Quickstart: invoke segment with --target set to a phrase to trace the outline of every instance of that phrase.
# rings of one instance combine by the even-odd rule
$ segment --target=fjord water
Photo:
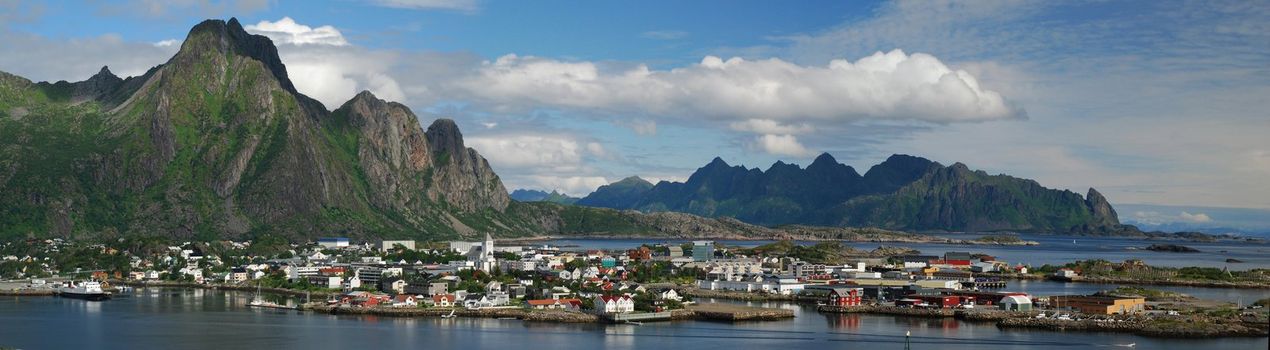
[[[1270,268],[1270,243],[1225,241],[1211,242],[1195,242],[1148,240],[1133,238],[1111,238],[1044,235],[1020,235],[1024,239],[1041,243],[1035,246],[962,245],[918,243],[903,243],[847,242],[846,244],[858,249],[871,250],[881,245],[913,248],[926,255],[940,255],[949,251],[962,251],[988,254],[1013,264],[1019,263],[1040,266],[1044,264],[1060,265],[1079,260],[1102,259],[1118,263],[1128,259],[1140,259],[1152,266],[1181,267],[1192,266],[1226,268],[1234,270],[1245,270],[1255,268]],[[628,249],[644,244],[653,244],[666,242],[690,244],[691,240],[616,239],[560,239],[537,243],[571,247],[578,250],[597,249]],[[1179,253],[1148,251],[1141,248],[1160,243],[1178,244],[1199,249],[1199,253]],[[721,240],[720,243],[743,247],[751,247],[774,242],[770,241],[743,241]],[[978,234],[939,235],[959,239],[975,239],[984,235]],[[1243,263],[1226,263],[1231,258],[1243,261]],[[798,242],[802,244],[813,244],[816,242]]]
[[[991,323],[973,323],[947,319],[906,318],[874,315],[821,315],[813,307],[782,303],[755,303],[751,305],[794,309],[795,319],[769,322],[722,323],[693,321],[650,323],[643,325],[558,324],[489,319],[391,318],[370,316],[330,315],[295,311],[252,309],[245,306],[252,293],[225,291],[148,288],[103,303],[50,297],[0,297],[0,346],[27,349],[318,349],[354,348],[369,349],[427,348],[432,349],[658,349],[844,348],[903,349],[904,333],[911,330],[912,349],[1059,349],[1122,348],[1131,343],[1142,349],[1266,349],[1268,338],[1178,339],[1154,339],[1127,334],[998,329]]]

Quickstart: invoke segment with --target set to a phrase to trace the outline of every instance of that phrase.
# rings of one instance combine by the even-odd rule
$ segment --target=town
[[[505,310],[587,314],[608,322],[639,322],[675,319],[675,312],[700,306],[696,299],[780,300],[813,303],[824,313],[877,313],[916,316],[988,318],[1008,324],[1054,327],[1087,320],[1103,323],[1108,315],[1134,317],[1142,315],[1181,316],[1212,311],[1147,301],[1147,293],[1100,293],[1096,295],[1038,296],[1003,290],[1007,279],[1038,275],[1026,265],[1011,264],[986,255],[952,251],[937,255],[922,255],[910,250],[882,247],[865,255],[824,259],[826,254],[841,248],[833,241],[801,246],[785,241],[750,248],[730,247],[712,241],[648,244],[622,251],[578,250],[536,244],[499,244],[487,234],[482,241],[418,242],[411,240],[380,240],[365,243],[335,236],[300,245],[280,240],[184,242],[172,245],[142,239],[92,244],[74,244],[60,239],[36,240],[4,245],[0,275],[26,282],[18,288],[9,283],[5,288],[36,295],[59,278],[91,279],[119,286],[183,286],[251,290],[305,296],[303,301],[267,303],[270,307],[397,312],[420,309],[419,315],[456,316],[456,310]],[[1050,279],[1069,280],[1079,275],[1078,270],[1048,266],[1041,267]],[[793,316],[744,310],[760,320]],[[740,310],[721,318],[736,320]]]

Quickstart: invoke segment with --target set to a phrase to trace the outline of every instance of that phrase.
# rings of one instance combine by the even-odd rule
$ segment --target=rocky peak
[[[811,164],[808,168],[817,167],[826,167],[835,165],[839,164],[833,156],[826,152],[824,152],[815,158]]]
[[[1119,225],[1118,216],[1116,212],[1104,196],[1095,189],[1091,187],[1088,191],[1085,200],[1086,205],[1091,211],[1096,223],[1107,225]]]
[[[295,89],[287,74],[285,66],[281,61],[276,48],[269,38],[261,35],[256,35],[246,32],[236,18],[231,18],[228,22],[220,20],[207,20],[192,28],[176,57],[201,55],[209,50],[220,53],[241,55],[262,62],[283,88],[294,93]]]
[[[426,131],[426,135],[432,150],[439,156],[443,154],[453,155],[458,154],[465,153],[466,151],[462,135],[456,123],[451,119],[441,118],[433,122]]]

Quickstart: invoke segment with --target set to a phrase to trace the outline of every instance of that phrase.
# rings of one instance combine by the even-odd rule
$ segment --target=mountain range
[[[522,202],[546,202],[562,204],[574,204],[579,198],[569,196],[554,190],[548,193],[540,190],[518,189],[511,192],[510,197],[512,200]]]
[[[959,163],[947,166],[922,158],[906,155],[894,155],[862,174],[824,153],[805,168],[779,161],[766,170],[729,165],[719,157],[698,169],[684,182],[661,182],[654,185],[635,176],[601,187],[591,194],[577,201],[578,205],[653,212],[670,211],[712,217],[733,217],[747,223],[768,226],[795,224],[828,226],[873,227],[910,231],[1001,231],[1063,233],[1112,232],[1129,229],[1121,225],[1114,209],[1100,193],[1091,187],[1085,196],[1070,191],[1049,189],[1031,180],[970,170],[966,165]]]
[[[408,107],[362,92],[332,111],[296,90],[270,38],[246,32],[237,20],[208,20],[193,27],[173,58],[137,77],[119,78],[106,68],[83,82],[38,83],[0,71],[0,239],[53,237],[98,238],[144,235],[203,239],[246,238],[275,234],[296,240],[335,235],[356,238],[397,237],[432,239],[481,236],[487,232],[500,236],[585,235],[747,236],[766,237],[783,233],[730,220],[716,220],[674,213],[644,214],[606,209],[511,201],[501,181],[481,155],[466,146],[455,121],[439,118],[425,128]]]
[[[897,155],[861,174],[824,154],[805,169],[779,161],[766,171],[731,166],[717,158],[683,183],[662,182],[655,185],[634,177],[606,186],[568,206],[572,199],[557,193],[519,193],[515,201],[480,153],[466,146],[455,121],[442,118],[425,127],[408,107],[361,92],[332,111],[296,90],[270,38],[246,32],[236,19],[204,21],[192,28],[174,57],[137,77],[117,78],[107,67],[85,81],[46,83],[0,72],[0,240],[43,237],[106,238],[146,235],[191,239],[234,239],[276,235],[299,241],[318,237],[447,239],[492,234],[502,237],[571,235],[764,238],[833,238],[898,236],[874,227],[914,231],[953,230],[1079,231],[1113,235],[1125,232],[1110,204],[1092,188],[1087,195],[1047,189],[1032,181],[971,171],[959,163],[946,167],[921,158]]]

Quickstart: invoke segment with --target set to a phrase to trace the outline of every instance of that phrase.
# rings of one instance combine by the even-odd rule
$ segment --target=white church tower
[[[480,260],[478,263],[478,269],[488,272],[492,271],[497,265],[497,261],[494,255],[494,241],[489,233],[487,232],[481,248]]]

